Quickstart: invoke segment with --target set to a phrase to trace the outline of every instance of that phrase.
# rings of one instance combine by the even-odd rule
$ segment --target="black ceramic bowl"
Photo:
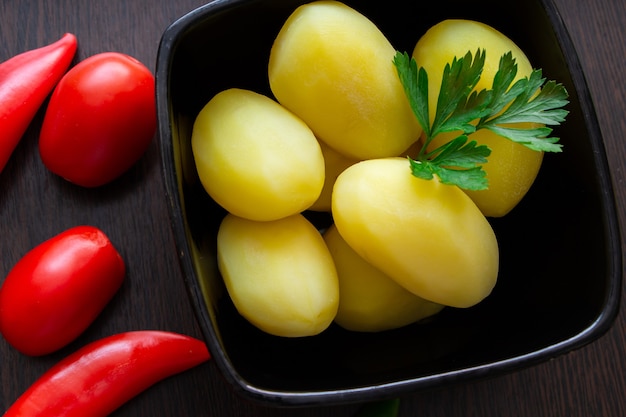
[[[393,331],[363,335],[332,326],[320,336],[296,339],[280,338],[261,333],[238,315],[225,291],[216,264],[216,231],[224,212],[206,194],[198,180],[190,150],[190,136],[195,115],[214,94],[229,87],[247,88],[271,96],[267,79],[267,65],[271,44],[281,25],[302,0],[216,0],[189,13],[167,28],[159,46],[156,76],[160,142],[163,172],[174,232],[185,282],[209,349],[226,380],[247,397],[276,405],[310,405],[382,399],[421,389],[495,375],[549,359],[594,340],[609,328],[618,310],[621,275],[621,251],[611,181],[600,132],[581,67],[558,12],[550,0],[498,0],[434,2],[422,12],[415,12],[415,2],[404,0],[346,0],[348,4],[372,19],[397,49],[410,52],[421,34],[430,26],[445,18],[464,18],[484,21],[505,33],[526,52],[534,67],[543,69],[545,77],[562,82],[570,93],[569,118],[556,132],[564,145],[564,153],[546,156],[540,173],[528,196],[507,217],[491,221],[500,243],[501,267],[497,287],[485,301],[470,309],[446,309],[432,320]]]

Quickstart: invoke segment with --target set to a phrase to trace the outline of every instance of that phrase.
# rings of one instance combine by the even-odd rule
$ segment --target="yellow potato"
[[[324,184],[324,161],[319,144],[313,133],[303,121],[272,99],[251,91],[233,88],[220,92],[211,99],[196,117],[192,133],[192,149],[199,177],[208,194],[225,209],[238,216],[261,221],[275,220],[301,212],[317,200]]]
[[[335,150],[353,159],[364,159],[398,155],[419,137],[421,129],[410,108],[393,63],[395,49],[374,23],[355,10],[339,2],[333,1],[314,1],[297,8],[287,20],[277,36],[271,50],[268,71],[270,87],[277,100],[304,120],[318,137]]]
[[[337,312],[339,295],[337,275],[333,260],[319,231],[300,214],[273,221],[257,222],[228,214],[223,220],[218,231],[217,243],[218,266],[223,278],[227,291],[239,313],[256,327],[272,335],[288,337],[301,337],[319,334],[331,324]]]
[[[366,332],[377,332],[402,327],[438,313],[444,306],[423,299],[411,293],[359,256],[345,241],[338,232],[336,227],[333,225],[325,231],[323,236],[334,260],[339,280],[339,308],[334,321],[347,330]]]
[[[521,49],[510,39],[492,27],[480,22],[458,19],[443,20],[432,27],[419,39],[412,54],[418,66],[426,69],[429,81],[429,115],[433,121],[443,70],[446,64],[452,62],[454,57],[462,58],[469,50],[474,56],[479,48],[485,50],[485,66],[476,90],[490,89],[502,55],[510,51],[518,66],[516,80],[530,75],[533,67]],[[489,181],[489,189],[485,190],[467,192],[486,216],[499,217],[506,214],[515,207],[527,192],[537,176],[543,157],[543,153],[531,150],[521,145],[488,131],[482,130],[470,135],[471,139],[488,146],[493,150],[488,162],[483,166]],[[429,146],[429,151],[458,136],[458,131],[439,135]],[[535,126],[526,124],[527,128]]]
[[[439,304],[456,307],[470,307],[489,295],[496,283],[498,271],[498,247],[495,235],[487,220],[470,198],[457,187],[442,184],[435,179],[425,180],[414,177],[410,172],[409,163],[405,158],[396,157],[363,161],[348,168],[337,178],[333,191],[332,210],[336,227],[347,243],[363,258],[409,291],[423,298]]]
[[[341,172],[358,161],[354,159],[347,157],[332,149],[322,141],[319,142],[325,163],[325,179],[323,187],[319,197],[308,209],[315,211],[327,212],[331,212],[331,202],[332,190],[335,180]]]
[[[480,130],[470,135],[471,139],[488,146],[492,152],[483,168],[486,173],[489,183],[488,189],[478,191],[464,190],[487,217],[501,217],[507,214],[521,201],[533,184],[539,172],[543,158],[543,152],[534,151],[524,146],[502,137],[488,130]],[[449,134],[445,134],[445,136],[437,139],[444,140]]]

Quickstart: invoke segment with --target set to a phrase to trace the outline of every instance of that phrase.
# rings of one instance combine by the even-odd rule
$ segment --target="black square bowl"
[[[297,406],[351,402],[388,398],[412,391],[496,375],[544,361],[592,342],[609,328],[618,312],[621,281],[621,248],[611,180],[601,135],[581,66],[554,4],[549,0],[496,0],[435,2],[419,13],[419,3],[405,0],[357,0],[345,2],[374,21],[397,49],[410,52],[421,35],[430,26],[446,18],[474,19],[490,24],[512,38],[526,53],[534,67],[542,68],[546,77],[563,83],[571,95],[568,120],[555,132],[564,145],[564,153],[546,156],[536,183],[519,206],[503,218],[491,220],[500,244],[501,266],[497,287],[487,299],[471,309],[446,309],[430,321],[372,335],[349,332],[333,325],[319,336],[297,339],[279,338],[262,333],[239,316],[224,289],[216,263],[216,232],[224,213],[205,192],[198,180],[190,148],[191,127],[198,112],[215,93],[230,87],[246,88],[271,96],[266,74],[271,44],[286,18],[303,0],[215,0],[191,12],[168,26],[159,45],[156,74],[160,145],[164,181],[179,258],[190,299],[212,355],[226,380],[245,397],[278,406]]]

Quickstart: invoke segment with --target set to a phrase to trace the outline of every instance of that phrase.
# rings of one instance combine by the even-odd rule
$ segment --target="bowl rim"
[[[191,11],[176,20],[167,27],[162,36],[158,48],[155,77],[158,120],[158,132],[162,175],[168,206],[169,219],[178,252],[178,258],[186,288],[202,333],[221,374],[240,394],[252,400],[276,406],[303,406],[324,405],[390,398],[443,384],[448,384],[497,375],[546,361],[590,343],[606,333],[613,323],[619,310],[622,281],[622,253],[620,233],[612,180],[605,149],[592,98],[577,53],[563,20],[553,0],[538,0],[545,11],[563,54],[579,99],[584,119],[584,123],[589,130],[590,143],[594,151],[594,161],[598,171],[601,190],[601,206],[604,211],[603,224],[607,240],[607,273],[609,285],[604,302],[605,307],[595,321],[591,322],[583,331],[563,341],[529,353],[477,366],[371,386],[309,392],[263,389],[248,383],[235,369],[221,345],[206,308],[204,298],[198,286],[188,244],[185,221],[181,215],[183,206],[178,190],[173,153],[171,126],[172,115],[168,89],[171,65],[170,56],[186,33],[198,25],[202,17],[246,3],[251,0],[214,0]]]

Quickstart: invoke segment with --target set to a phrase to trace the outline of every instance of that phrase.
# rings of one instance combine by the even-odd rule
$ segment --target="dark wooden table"
[[[114,242],[127,262],[128,274],[123,287],[96,322],[74,343],[61,351],[41,358],[31,358],[22,355],[0,339],[0,412],[4,411],[38,376],[65,355],[88,342],[118,332],[142,329],[160,329],[200,336],[182,281],[170,228],[159,163],[158,146],[156,140],[138,164],[119,181],[97,190],[88,190],[73,186],[47,172],[40,160],[37,149],[37,138],[43,115],[40,111],[0,177],[0,277],[4,277],[19,258],[35,245],[67,228],[83,223],[102,227]],[[514,416],[537,417],[626,417],[626,307],[621,312],[609,333],[590,345],[546,363],[505,376],[446,389],[419,393],[402,398],[401,416],[502,417]],[[160,36],[169,23],[201,4],[204,0],[1,0],[0,5],[0,62],[19,53],[54,41],[67,31],[75,33],[79,41],[78,60],[105,51],[118,51],[133,55],[154,70]],[[586,74],[606,145],[619,208],[626,206],[626,131],[626,7],[622,0],[555,0],[573,40]],[[210,361],[192,370],[161,382],[126,404],[116,412],[119,416],[351,416],[358,406],[352,405],[314,409],[272,409],[249,403],[233,393]],[[626,210],[619,211],[621,225],[626,225]]]

